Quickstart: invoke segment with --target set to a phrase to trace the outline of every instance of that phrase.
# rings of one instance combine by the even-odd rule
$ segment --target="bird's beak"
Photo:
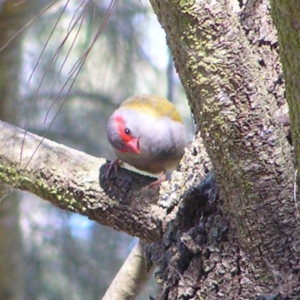
[[[140,152],[139,146],[139,142],[138,138],[134,138],[132,139],[126,143],[126,145],[130,150],[133,153],[139,154]]]

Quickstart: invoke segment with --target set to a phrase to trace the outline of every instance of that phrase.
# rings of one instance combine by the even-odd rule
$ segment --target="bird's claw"
[[[159,189],[162,182],[166,181],[167,179],[166,173],[163,173],[158,179],[148,185],[143,188],[144,189]]]
[[[110,163],[107,169],[106,174],[105,176],[108,181],[110,181],[110,176],[113,170],[114,170],[114,171],[118,176],[118,168],[122,163],[122,161],[118,159],[116,159],[111,162]]]

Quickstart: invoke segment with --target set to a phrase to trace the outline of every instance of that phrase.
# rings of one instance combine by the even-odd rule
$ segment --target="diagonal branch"
[[[158,199],[158,191],[143,188],[151,182],[151,178],[123,169],[119,170],[118,177],[112,178],[109,186],[105,176],[108,164],[104,159],[97,158],[45,139],[31,160],[27,168],[24,168],[40,141],[41,137],[28,133],[24,142],[22,160],[20,165],[20,153],[24,135],[24,130],[0,121],[0,182],[8,184],[15,188],[33,193],[42,198],[63,209],[79,213],[101,224],[109,226],[117,230],[126,232],[131,235],[136,236],[148,242],[152,242],[161,238],[161,223],[154,218],[155,204]]]

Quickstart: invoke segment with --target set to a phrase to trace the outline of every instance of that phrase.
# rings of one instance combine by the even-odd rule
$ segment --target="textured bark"
[[[123,169],[118,171],[118,177],[111,180],[110,188],[105,176],[108,165],[104,159],[99,159],[45,139],[36,153],[34,153],[42,138],[29,133],[24,138],[24,131],[0,121],[0,182],[8,184],[18,189],[28,191],[51,202],[58,207],[82,214],[100,223],[141,238],[147,241],[157,240],[161,234],[161,226],[159,221],[155,221],[156,202],[158,198],[158,190],[143,188],[150,183],[153,179]],[[152,211],[153,218],[148,217]],[[22,161],[20,165],[21,152],[22,150]]]
[[[300,78],[299,66],[300,56],[299,48],[300,46],[300,36],[299,32],[300,24],[300,2],[296,0],[292,1],[285,1],[281,0],[277,1],[271,0],[272,10],[272,15],[277,29],[280,46],[280,56],[283,67],[286,89],[287,98],[289,106],[293,144],[295,149],[296,165],[299,175],[300,149],[300,113],[299,115],[300,107],[300,84],[299,86]],[[300,183],[300,178],[298,174],[297,180],[298,190]]]
[[[279,108],[284,105],[283,90],[276,46],[276,35],[271,23],[268,3],[264,1],[248,1],[246,6],[237,16],[229,4],[221,1],[153,1],[152,5],[167,35],[167,41],[171,49],[177,70],[187,93],[188,98],[207,151],[212,163],[220,198],[216,201],[217,190],[213,185],[213,180],[208,178],[206,187],[198,185],[198,192],[190,193],[180,205],[185,213],[185,219],[178,216],[173,228],[167,231],[168,237],[172,236],[171,242],[165,235],[165,242],[157,246],[159,250],[152,257],[160,264],[163,287],[159,299],[196,299],[200,298],[215,299],[252,299],[257,295],[295,292],[300,285],[299,278],[299,233],[298,218],[293,197],[294,181],[294,170],[292,149],[286,137],[286,133],[277,115]],[[158,254],[166,251],[167,262]]]

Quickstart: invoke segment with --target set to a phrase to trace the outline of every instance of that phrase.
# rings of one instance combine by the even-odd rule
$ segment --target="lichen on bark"
[[[266,42],[267,37],[262,38],[263,33],[256,31],[256,35],[260,34],[261,43],[251,44],[247,37],[245,15],[234,13],[228,2],[218,1],[183,1],[163,2],[152,0],[152,5],[167,36],[167,41],[173,54],[175,65],[187,94],[198,128],[201,133],[207,152],[211,160],[220,196],[217,211],[229,225],[229,244],[219,244],[219,257],[230,251],[239,267],[238,280],[235,287],[238,294],[227,294],[226,280],[213,268],[209,274],[216,282],[216,289],[227,299],[234,299],[238,295],[242,300],[257,294],[269,293],[286,284],[296,285],[298,273],[295,263],[289,270],[286,266],[299,259],[299,254],[296,249],[299,242],[299,230],[294,213],[293,182],[294,167],[293,162],[293,153],[285,132],[276,116],[278,106],[277,95],[270,88],[269,77],[278,71],[272,61],[264,60],[269,65],[264,69],[257,57],[264,54],[257,49]],[[212,295],[203,290],[200,295],[212,299]],[[269,34],[270,27],[264,25],[273,42],[276,34]],[[210,285],[200,274],[205,287]],[[269,43],[270,54],[274,45]],[[269,5],[264,0],[262,5]],[[202,256],[206,253],[204,246]],[[211,247],[207,242],[206,249]],[[184,284],[180,279],[178,284]]]

